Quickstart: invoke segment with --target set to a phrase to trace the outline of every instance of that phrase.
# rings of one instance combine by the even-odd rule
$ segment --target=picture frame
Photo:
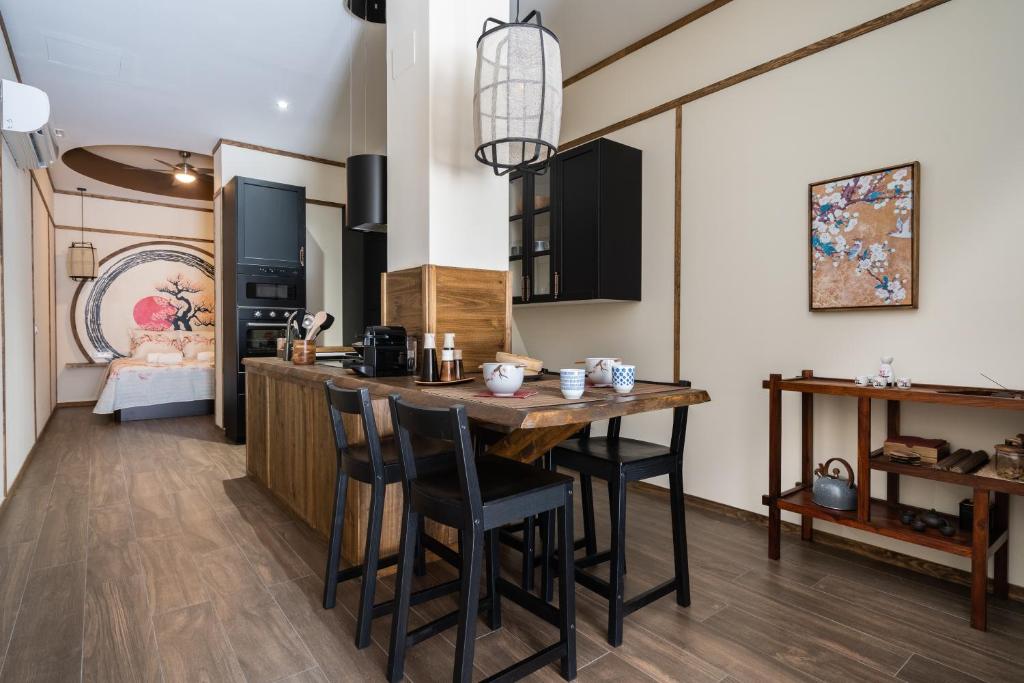
[[[920,299],[919,282],[920,162],[913,161],[809,183],[808,188],[808,310],[814,312],[918,308]]]

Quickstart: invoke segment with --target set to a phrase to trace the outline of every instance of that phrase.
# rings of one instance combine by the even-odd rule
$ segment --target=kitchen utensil
[[[312,323],[307,332],[305,339],[306,341],[310,341],[314,340],[319,332],[322,325],[326,322],[327,316],[326,312],[320,311],[314,315]]]
[[[301,322],[302,329],[307,330],[313,325],[314,315],[311,313],[308,312],[303,315]]]
[[[526,356],[504,352],[497,352],[495,355],[495,362],[509,362],[522,364],[526,370],[539,371],[543,369],[543,361]]]
[[[621,360],[620,359],[611,357],[589,357],[584,360],[588,384],[597,387],[606,387],[611,386],[613,381],[612,374],[612,367]]]
[[[823,507],[838,510],[854,510],[857,506],[857,491],[855,483],[853,470],[848,462],[841,458],[831,458],[818,466],[815,472],[816,479],[813,484],[812,493],[813,502]],[[840,462],[845,468],[849,478],[843,478],[839,477],[840,471],[837,467],[829,473],[828,466],[834,462]]]
[[[330,329],[335,321],[335,317],[328,313],[326,316],[326,320],[320,327],[317,334],[321,334],[325,332]]]
[[[521,386],[523,382],[523,367],[517,364],[492,362],[483,364],[483,375],[485,383],[493,395],[499,397],[512,397]]]
[[[295,340],[293,343],[293,352],[292,363],[298,365],[314,365],[316,358],[316,347],[315,342],[308,340]]]
[[[560,387],[563,397],[570,400],[575,400],[581,398],[585,389],[585,370],[581,368],[565,368],[560,370],[559,374],[560,378]]]
[[[634,390],[636,374],[636,365],[631,365],[615,364],[612,368],[613,387],[616,393],[623,394],[629,393]]]

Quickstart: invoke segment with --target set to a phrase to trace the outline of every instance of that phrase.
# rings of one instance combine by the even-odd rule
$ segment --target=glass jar
[[[1018,446],[1008,445],[995,445],[995,466],[997,475],[1002,478],[1009,479],[1021,479],[1024,475],[1024,448]]]

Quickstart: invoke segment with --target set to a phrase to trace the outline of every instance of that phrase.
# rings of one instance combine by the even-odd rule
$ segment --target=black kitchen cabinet
[[[602,138],[556,155],[545,174],[514,174],[510,180],[510,268],[513,285],[513,304],[597,300],[641,300],[641,229],[642,151]]]
[[[225,215],[225,221],[234,221],[233,230],[237,238],[235,245],[237,251],[235,261],[236,265],[264,266],[283,268],[305,268],[305,188],[251,178],[235,177],[224,190],[232,193],[230,206],[234,209],[231,216]]]

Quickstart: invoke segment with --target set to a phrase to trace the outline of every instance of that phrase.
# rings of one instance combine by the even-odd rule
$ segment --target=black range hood
[[[347,213],[349,229],[360,232],[371,232],[382,233],[387,231],[387,189],[386,156],[370,154],[349,156],[346,163],[347,181]]]

